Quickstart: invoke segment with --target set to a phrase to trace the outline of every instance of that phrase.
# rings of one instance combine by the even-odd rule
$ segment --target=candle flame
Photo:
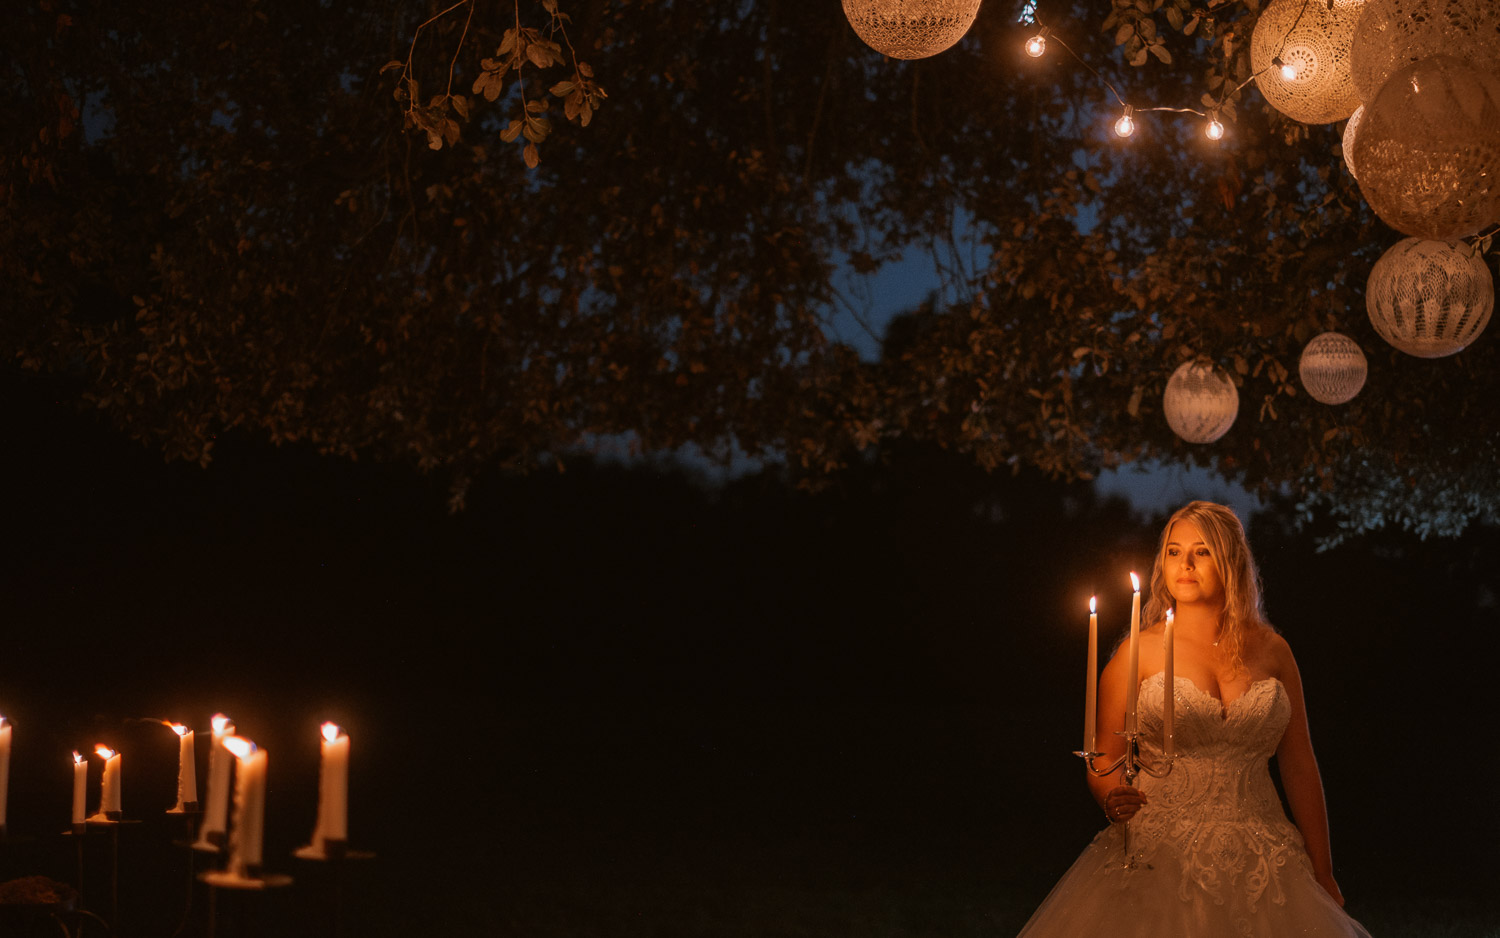
[[[1132,584],[1133,592],[1139,592],[1141,587],[1139,578],[1135,572],[1131,572],[1130,577]]]
[[[213,731],[216,735],[224,735],[227,729],[232,727],[228,717],[221,713],[215,713],[211,719]]]
[[[1089,605],[1090,613],[1095,614],[1097,610],[1096,608],[1097,598],[1095,597],[1091,597]]]
[[[324,722],[321,727],[322,734],[325,740],[331,743],[337,740],[341,734],[341,729],[337,724],[330,722]]]
[[[188,731],[188,728],[182,724],[163,721],[174,733],[180,737],[185,736]]]
[[[0,726],[4,726],[6,722],[6,718],[2,715],[0,715]]]
[[[237,757],[243,759],[256,751],[256,745],[250,740],[237,736],[230,736],[223,740],[223,745]]]
[[[95,750],[96,754],[102,758],[107,760],[115,756],[116,752],[112,750],[108,747],[102,744],[97,744]]]
[[[84,757],[76,750],[72,753],[75,764],[80,764],[84,762]]]
[[[1173,621],[1175,617],[1175,613],[1174,610],[1170,608],[1166,610],[1166,619],[1169,623]]]

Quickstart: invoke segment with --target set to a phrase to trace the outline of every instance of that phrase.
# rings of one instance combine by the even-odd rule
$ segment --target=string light
[[[1045,53],[1046,47],[1046,38],[1050,30],[1044,26],[1040,31],[1029,39],[1025,45],[1025,51],[1028,56],[1035,58],[1041,57]]]
[[[1210,110],[1206,123],[1204,133],[1208,140],[1217,141],[1223,138],[1225,131],[1224,125],[1219,118],[1219,112],[1216,107],[1215,109]]]
[[[1060,47],[1093,74],[1110,92],[1123,110],[1112,126],[1114,134],[1122,139],[1131,137],[1136,129],[1135,113],[1153,111],[1192,114],[1204,119],[1203,132],[1206,139],[1216,142],[1222,140],[1227,132],[1221,113],[1224,103],[1236,98],[1243,89],[1254,81],[1262,72],[1256,72],[1231,89],[1226,87],[1215,102],[1208,103],[1206,111],[1190,107],[1178,108],[1161,106],[1135,107],[1125,103],[1124,97],[1103,75],[1036,18],[1034,0],[1028,0],[1020,18],[1021,24],[1039,26],[1038,31],[1027,38],[1023,48],[1028,56],[1036,58],[1045,54],[1049,39],[1054,39]],[[1262,71],[1277,67],[1288,81],[1295,80],[1301,72],[1295,65],[1289,64],[1277,54]]]

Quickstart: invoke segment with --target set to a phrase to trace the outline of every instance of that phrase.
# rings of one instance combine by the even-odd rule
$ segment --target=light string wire
[[[1222,91],[1217,101],[1207,112],[1191,107],[1172,107],[1164,106],[1134,107],[1128,104],[1115,86],[1073,49],[1029,8],[1031,23],[1039,28],[1039,32],[1034,34],[1031,41],[1052,39],[1105,85],[1126,113],[1117,124],[1117,135],[1124,137],[1134,131],[1119,133],[1118,126],[1123,122],[1129,126],[1130,114],[1138,112],[1190,113],[1210,121],[1209,136],[1216,140],[1223,136],[1223,127],[1217,116],[1227,101],[1237,95],[1247,86],[1268,70],[1284,67],[1279,55],[1308,8],[1314,0],[1304,0],[1298,13],[1278,44],[1276,53],[1266,67],[1254,72],[1230,91]],[[1332,10],[1334,0],[1326,0],[1328,7]],[[1039,57],[1043,53],[1039,51],[1032,56]],[[1218,127],[1216,137],[1213,129],[1214,125]]]
[[[1134,132],[1130,119],[1133,113],[1146,112],[1190,113],[1210,121],[1208,132],[1209,139],[1218,140],[1223,136],[1223,128],[1218,119],[1218,114],[1226,102],[1234,97],[1267,70],[1284,67],[1280,54],[1309,7],[1314,0],[1304,0],[1296,16],[1278,43],[1277,50],[1266,67],[1256,71],[1229,91],[1222,91],[1217,101],[1207,112],[1191,107],[1170,107],[1166,106],[1132,107],[1109,80],[1074,50],[1035,14],[1034,5],[1028,4],[1025,12],[1030,14],[1029,20],[1023,18],[1023,25],[1035,25],[1038,29],[1027,42],[1052,40],[1062,47],[1073,59],[1083,66],[1108,88],[1124,111],[1124,115],[1116,122],[1116,134],[1124,138]],[[1487,253],[1500,233],[1500,223],[1496,223],[1489,229],[1461,239],[1479,254]],[[1130,129],[1125,134],[1118,131],[1122,123]],[[1326,0],[1328,9],[1333,10],[1335,0]],[[1040,57],[1045,51],[1044,45],[1042,50],[1034,53],[1032,57]],[[1214,131],[1214,125],[1218,125],[1217,136]]]

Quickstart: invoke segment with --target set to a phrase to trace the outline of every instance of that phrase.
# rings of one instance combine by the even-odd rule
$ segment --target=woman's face
[[[1222,604],[1224,597],[1223,579],[1215,558],[1196,524],[1186,520],[1180,520],[1174,523],[1168,534],[1163,561],[1163,569],[1168,590],[1179,605],[1204,602]]]

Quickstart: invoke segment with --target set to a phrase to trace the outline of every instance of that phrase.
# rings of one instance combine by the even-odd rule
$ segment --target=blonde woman
[[[1166,777],[1138,776],[1136,788],[1125,786],[1121,770],[1104,777],[1088,775],[1088,783],[1109,824],[1075,862],[1021,932],[1023,938],[1085,938],[1092,935],[1199,938],[1330,936],[1368,938],[1368,933],[1342,910],[1343,898],[1333,872],[1324,793],[1308,729],[1301,677],[1288,644],[1264,619],[1259,576],[1240,520],[1225,506],[1196,500],[1173,514],[1162,532],[1143,610],[1138,672],[1132,676],[1124,649],[1118,649],[1100,676],[1097,720],[1101,767],[1122,755],[1127,686],[1137,683],[1142,756],[1152,765],[1162,762],[1164,626],[1167,609],[1175,614],[1174,666],[1175,762]],[[1293,820],[1288,820],[1269,773],[1268,760],[1274,753]],[[1125,844],[1127,824],[1133,862],[1127,866]]]

